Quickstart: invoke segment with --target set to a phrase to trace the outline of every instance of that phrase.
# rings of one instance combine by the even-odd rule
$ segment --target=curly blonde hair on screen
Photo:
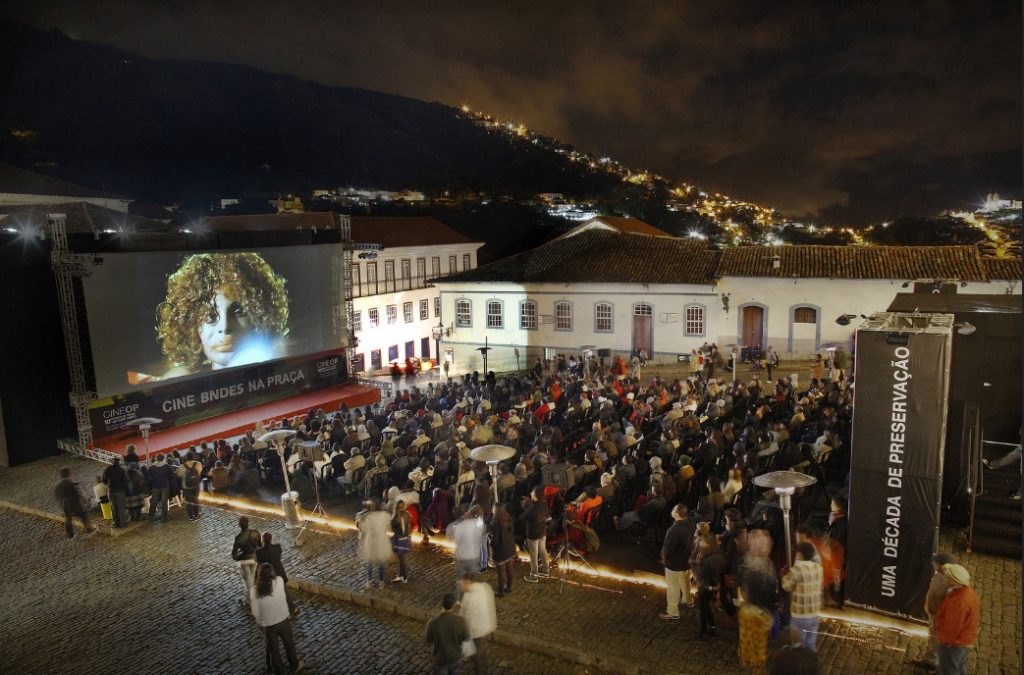
[[[195,370],[201,368],[206,361],[198,330],[210,312],[216,293],[220,291],[237,301],[251,318],[254,330],[265,334],[282,336],[286,334],[289,311],[284,278],[276,274],[258,253],[202,253],[189,256],[176,271],[168,277],[166,300],[157,307],[157,333],[167,365]]]

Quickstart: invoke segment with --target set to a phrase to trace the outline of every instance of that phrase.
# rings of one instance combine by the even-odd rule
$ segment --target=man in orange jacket
[[[935,632],[937,641],[938,671],[940,675],[967,674],[967,649],[975,643],[977,636],[980,619],[980,599],[970,585],[970,575],[965,568],[957,564],[944,564],[942,569],[949,590],[942,601],[934,618]]]

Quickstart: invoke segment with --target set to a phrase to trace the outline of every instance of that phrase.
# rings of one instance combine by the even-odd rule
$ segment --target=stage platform
[[[279,420],[297,415],[305,415],[311,408],[334,412],[344,403],[349,407],[369,405],[380,401],[380,390],[376,387],[349,383],[321,389],[304,394],[243,409],[177,427],[152,430],[149,439],[149,451],[152,455],[172,449],[181,450],[202,442],[240,435],[253,428],[258,421]],[[145,444],[142,436],[133,430],[95,440],[94,446],[124,456],[127,445],[134,444],[140,457],[145,458]]]

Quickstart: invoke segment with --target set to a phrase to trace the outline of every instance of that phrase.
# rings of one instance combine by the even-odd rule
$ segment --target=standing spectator
[[[436,675],[458,675],[462,669],[462,643],[470,639],[470,635],[467,624],[464,618],[453,611],[456,606],[456,597],[450,593],[444,595],[442,601],[442,612],[428,623],[426,629],[426,642],[432,646],[433,659]]]
[[[950,553],[940,552],[933,555],[933,574],[925,600],[925,611],[929,621],[928,631],[929,635],[929,648],[922,657],[911,662],[915,665],[933,670],[937,669],[938,665],[936,651],[935,616],[948,590],[945,574],[942,569],[944,565],[955,563],[955,559]]]
[[[271,532],[264,532],[262,535],[262,545],[255,551],[255,558],[257,565],[268,564],[272,566],[277,577],[281,578],[286,585],[288,581],[288,577],[283,566],[282,557],[282,548],[280,544],[273,543],[273,538]]]
[[[454,553],[456,560],[456,589],[461,598],[461,587],[459,581],[463,576],[478,571],[480,562],[480,552],[485,530],[482,514],[479,507],[473,505],[463,517],[449,525],[447,532],[448,538],[455,542]]]
[[[772,373],[774,368],[778,367],[780,363],[780,360],[777,352],[775,352],[772,346],[768,346],[767,352],[765,356],[765,360],[767,373],[767,378],[770,383],[773,377]]]
[[[79,517],[88,536],[94,534],[96,529],[90,525],[86,508],[86,499],[79,483],[71,478],[71,470],[65,467],[60,469],[59,473],[61,478],[55,489],[54,495],[57,501],[61,506],[65,522],[66,535],[68,539],[73,539],[75,535],[73,524],[73,517]]]
[[[127,473],[121,465],[120,457],[115,457],[112,464],[104,470],[103,481],[107,486],[112,511],[113,527],[119,529],[125,527],[127,519],[126,506],[128,479]]]
[[[473,641],[475,650],[474,656],[475,672],[479,674],[487,673],[488,665],[485,646],[486,637],[496,630],[497,623],[494,593],[489,584],[483,583],[478,575],[470,574],[461,578],[460,585],[463,595],[461,602],[461,615],[465,619],[470,637]]]
[[[504,505],[500,503],[496,503],[493,508],[493,518],[491,524],[491,538],[493,553],[498,575],[498,583],[497,598],[512,592],[513,568],[516,556],[516,545],[514,537],[512,520]]]
[[[126,473],[128,478],[126,496],[126,508],[128,512],[130,522],[141,521],[142,510],[145,499],[145,481],[137,463],[131,463],[127,465]]]
[[[200,518],[199,496],[203,466],[201,462],[197,460],[194,452],[190,451],[186,454],[186,459],[178,469],[178,476],[181,480],[183,496],[186,503],[186,510],[189,521],[194,521]]]
[[[801,542],[797,545],[795,563],[782,579],[781,584],[784,590],[790,593],[790,606],[791,624],[800,631],[801,646],[816,652],[816,641],[820,620],[823,574],[821,565],[814,560],[817,554],[813,545],[808,542]]]
[[[93,489],[94,496],[97,504],[109,503],[109,490],[105,483],[104,483],[102,475],[97,475],[94,482]]]
[[[939,675],[966,675],[967,649],[976,642],[980,617],[980,599],[970,585],[970,575],[965,568],[957,564],[945,564],[942,568],[946,581],[948,591],[941,603],[935,616],[935,628],[937,643],[938,669]]]
[[[845,498],[837,497],[832,500],[826,535],[822,551],[823,564],[830,571],[831,595],[833,600],[839,608],[843,609],[845,592],[845,557],[848,528],[848,521],[846,516],[847,502]]]
[[[253,616],[262,630],[265,639],[266,647],[270,654],[273,673],[278,674],[285,672],[277,647],[278,637],[284,643],[285,651],[292,673],[298,675],[305,670],[305,663],[297,658],[288,602],[286,597],[284,579],[275,575],[273,567],[269,564],[262,564],[259,569],[254,585],[249,592],[249,602]]]
[[[356,520],[360,556],[366,565],[367,579],[364,588],[378,587],[385,581],[385,564],[390,558],[392,553],[388,533],[390,518],[387,512],[380,509],[379,499],[371,499],[364,502],[365,510],[358,514]],[[375,567],[378,574],[375,579]]]
[[[243,515],[238,521],[240,529],[234,540],[231,556],[237,563],[237,568],[244,584],[244,593],[239,602],[244,604],[249,601],[250,593],[255,580],[256,564],[256,551],[262,541],[259,532],[249,528],[249,519]]]
[[[151,487],[151,494],[148,518],[153,521],[158,506],[161,513],[160,520],[166,521],[168,517],[168,503],[171,484],[175,479],[173,469],[166,463],[164,454],[156,454],[155,462],[150,465],[149,472]]]
[[[524,511],[519,518],[525,525],[525,533],[527,548],[530,558],[530,573],[524,578],[528,583],[538,583],[538,577],[549,577],[549,571],[546,547],[546,540],[547,524],[550,515],[548,506],[543,496],[543,487],[537,485],[532,491],[529,500],[524,500]]]
[[[138,464],[140,459],[136,451],[137,449],[134,444],[130,444],[126,446],[125,451],[124,461],[125,465]]]
[[[667,530],[661,553],[661,559],[664,566],[666,585],[666,611],[658,616],[666,620],[676,620],[680,618],[679,609],[681,598],[685,600],[687,607],[693,608],[689,585],[690,556],[692,552],[696,525],[695,520],[691,517],[687,505],[679,503],[672,510],[673,525]]]
[[[714,535],[706,534],[698,539],[690,563],[697,586],[697,593],[700,612],[700,639],[706,639],[714,636],[716,631],[716,625],[711,603],[718,590],[718,586],[724,566],[724,558],[721,553]]]
[[[399,566],[398,576],[392,581],[404,583],[408,582],[408,574],[405,559],[406,555],[411,552],[411,537],[412,525],[410,515],[403,500],[398,500],[395,505],[395,512],[391,522],[392,536],[392,549],[398,558]]]
[[[739,610],[739,637],[738,656],[741,664],[751,669],[764,668],[767,662],[769,634],[779,607],[776,570],[771,560],[771,536],[764,530],[755,530],[747,533],[748,551],[741,564],[741,590],[744,601]]]

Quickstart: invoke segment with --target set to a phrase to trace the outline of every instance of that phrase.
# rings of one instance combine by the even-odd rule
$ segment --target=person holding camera
[[[524,523],[527,548],[530,558],[530,573],[524,577],[528,583],[535,583],[539,581],[538,577],[549,577],[549,571],[546,547],[546,541],[547,523],[550,518],[550,511],[543,495],[543,487],[537,485],[532,491],[530,497],[524,499],[523,506],[524,510],[520,517],[520,521]]]

